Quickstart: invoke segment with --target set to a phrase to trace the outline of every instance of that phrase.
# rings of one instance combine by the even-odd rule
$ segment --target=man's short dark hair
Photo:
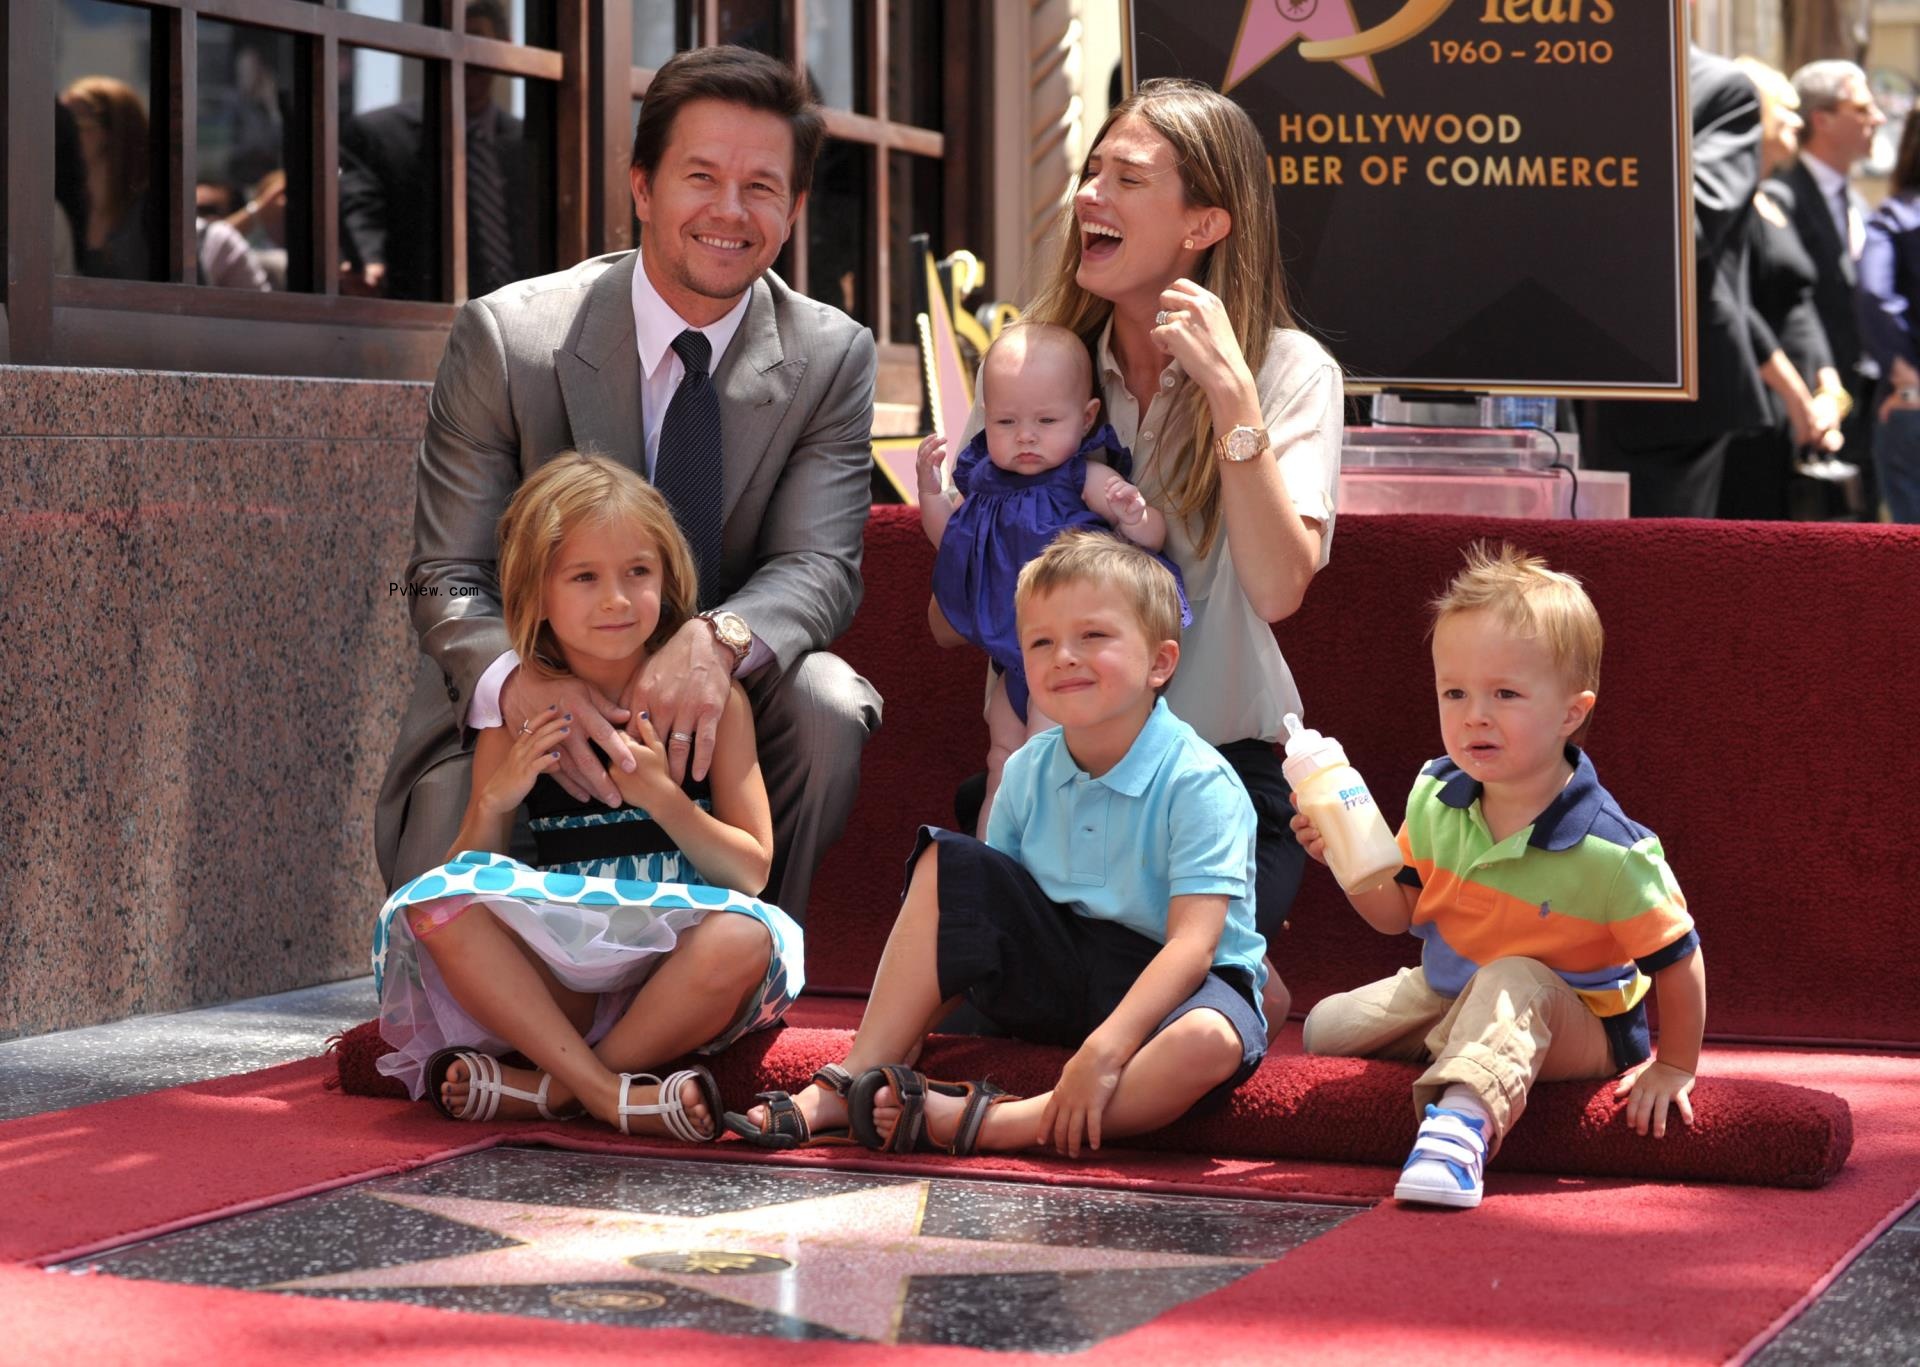
[[[768,55],[738,46],[724,45],[693,49],[676,55],[659,69],[646,91],[634,137],[631,165],[643,169],[650,180],[659,167],[679,110],[689,102],[704,99],[719,100],[774,114],[788,121],[793,137],[792,193],[795,197],[809,189],[826,126],[821,108],[812,98],[806,81],[793,68]]]

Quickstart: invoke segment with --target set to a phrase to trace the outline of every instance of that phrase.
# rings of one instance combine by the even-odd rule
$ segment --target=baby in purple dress
[[[922,524],[937,550],[933,587],[938,607],[959,636],[987,650],[997,669],[987,707],[990,738],[986,794],[977,831],[983,833],[1005,761],[1030,736],[1055,724],[1030,704],[1013,610],[1018,572],[1059,534],[1070,528],[1114,529],[1129,540],[1156,552],[1166,540],[1166,520],[1127,479],[1132,460],[1109,426],[1093,427],[1101,406],[1094,396],[1091,359],[1083,342],[1067,328],[1017,323],[1003,332],[986,353],[981,375],[985,427],[956,459],[951,490],[939,478],[946,443],[934,436],[921,444],[917,464]]]

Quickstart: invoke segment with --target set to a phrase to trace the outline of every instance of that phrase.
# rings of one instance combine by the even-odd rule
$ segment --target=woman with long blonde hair
[[[1327,563],[1333,527],[1343,414],[1341,369],[1318,343],[1297,327],[1288,307],[1266,151],[1252,120],[1236,103],[1201,83],[1159,78],[1146,82],[1108,114],[1063,211],[1054,270],[1022,318],[1070,328],[1088,347],[1107,419],[1132,454],[1136,484],[1169,523],[1165,552],[1181,570],[1193,611],[1180,666],[1163,694],[1171,709],[1230,760],[1252,797],[1260,829],[1256,910],[1272,963],[1305,859],[1288,826],[1292,813],[1274,745],[1286,713],[1305,710],[1270,626],[1296,612],[1315,573]],[[1290,994],[1270,970],[1262,1001],[1272,1031],[1284,1021]]]

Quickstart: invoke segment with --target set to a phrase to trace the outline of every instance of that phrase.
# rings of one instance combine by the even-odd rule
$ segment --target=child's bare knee
[[[1181,1073],[1210,1088],[1238,1071],[1245,1057],[1243,1044],[1237,1031],[1227,1017],[1215,1010],[1202,1008],[1188,1012],[1165,1030],[1161,1037],[1174,1052],[1174,1063]]]
[[[772,938],[764,925],[752,917],[728,912],[721,912],[710,916],[691,932],[683,949],[694,957],[696,967],[709,988],[716,991],[741,989],[761,981],[765,975],[772,956]]]

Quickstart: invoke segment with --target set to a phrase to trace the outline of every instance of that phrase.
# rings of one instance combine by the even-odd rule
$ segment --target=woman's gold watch
[[[1216,438],[1214,444],[1216,454],[1220,460],[1232,463],[1242,463],[1252,460],[1267,450],[1269,446],[1269,434],[1264,427],[1241,425]]]

